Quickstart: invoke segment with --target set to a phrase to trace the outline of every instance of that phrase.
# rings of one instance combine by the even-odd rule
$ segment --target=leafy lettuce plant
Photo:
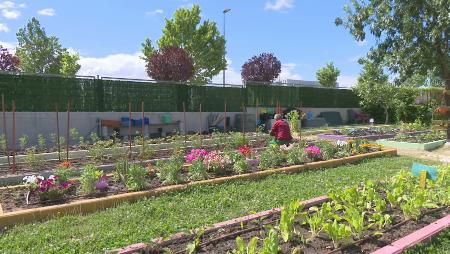
[[[81,188],[82,192],[88,195],[89,195],[93,194],[96,190],[96,183],[103,174],[103,171],[98,170],[95,165],[91,164],[89,164],[85,166],[80,178]]]
[[[333,245],[335,249],[339,247],[341,243],[341,242],[350,237],[352,232],[350,227],[344,224],[336,222],[338,221],[334,219],[333,223],[325,223],[323,227],[324,232],[328,234],[333,243]]]
[[[319,210],[312,215],[308,216],[306,220],[307,224],[309,225],[311,236],[309,240],[311,240],[311,241],[316,237],[317,237],[322,230],[325,222],[325,218],[324,218],[322,210]]]
[[[344,215],[343,216],[344,220],[350,225],[352,232],[353,236],[358,240],[362,238],[365,231],[370,228],[371,225],[365,225],[365,212],[361,212],[358,210],[352,207],[348,207],[345,211]]]
[[[178,183],[182,180],[180,175],[182,168],[184,159],[182,155],[177,153],[174,153],[168,161],[158,161],[156,165],[156,168],[157,166],[159,172],[157,174],[158,178],[165,184],[173,184]]]
[[[240,236],[238,236],[235,241],[236,241],[236,249],[235,249],[230,253],[235,254],[257,254],[257,248],[258,240],[260,240],[256,237],[253,237],[249,242],[247,246]]]
[[[266,238],[264,238],[262,247],[259,251],[258,253],[261,254],[276,254],[280,251],[279,242],[279,238],[278,233],[275,229],[271,228]]]
[[[283,208],[281,212],[280,225],[279,225],[281,236],[284,242],[287,242],[291,240],[294,235],[294,224],[298,213],[302,208],[301,204],[297,201],[293,201],[288,205]]]
[[[208,178],[207,169],[202,159],[199,158],[192,161],[191,164],[188,169],[190,175],[190,179],[193,180],[201,180],[206,179]]]
[[[137,164],[134,164],[129,167],[127,174],[127,178],[126,182],[125,182],[128,189],[135,191],[141,190],[145,188],[146,186],[146,177],[148,172],[147,172],[146,168],[143,167]]]

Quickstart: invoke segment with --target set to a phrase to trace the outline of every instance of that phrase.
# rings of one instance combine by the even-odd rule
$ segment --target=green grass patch
[[[431,254],[429,253],[438,254],[446,254],[450,253],[450,229],[447,229],[435,237],[428,243],[420,244],[417,246],[411,249],[406,251],[405,254]]]
[[[206,224],[210,224],[253,213],[281,206],[290,201],[297,199],[303,200],[326,194],[329,190],[367,180],[381,180],[393,175],[402,169],[409,169],[415,159],[408,157],[386,157],[366,160],[356,165],[347,165],[331,169],[309,171],[297,174],[286,175],[286,174],[273,175],[260,180],[245,180],[235,181],[218,185],[196,186],[186,190],[140,201],[132,204],[123,204],[117,207],[96,213],[83,216],[66,216],[39,223],[18,226],[7,231],[0,236],[0,253],[102,253],[106,250],[139,242],[148,242],[155,237],[168,236],[175,232],[189,230]]]

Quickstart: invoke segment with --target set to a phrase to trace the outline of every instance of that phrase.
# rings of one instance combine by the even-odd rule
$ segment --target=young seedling
[[[28,135],[24,135],[19,138],[19,146],[22,151],[25,151],[28,146],[29,142],[29,138]]]
[[[335,220],[334,219],[333,223],[325,223],[323,229],[329,236],[333,243],[334,249],[338,248],[343,240],[348,238],[349,237],[350,237],[352,232],[350,227],[344,224],[339,223]]]
[[[294,201],[290,203],[290,204],[283,208],[281,212],[280,225],[279,225],[281,236],[284,242],[287,242],[291,240],[294,235],[294,224],[298,213],[302,208],[301,204],[297,201]]]
[[[46,149],[46,141],[45,137],[41,134],[38,134],[37,138],[39,151],[45,151]]]

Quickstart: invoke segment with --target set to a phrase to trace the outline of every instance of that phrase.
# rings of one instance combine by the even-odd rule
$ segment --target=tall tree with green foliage
[[[383,69],[379,65],[366,61],[364,65],[363,70],[357,80],[357,85],[353,89],[357,95],[361,98],[360,102],[362,107],[368,107],[379,106],[383,107],[385,116],[385,123],[387,124],[389,121],[389,111],[395,106],[397,102],[395,94],[397,92],[397,88],[393,85],[389,83],[387,75],[383,73]]]
[[[59,74],[61,69],[61,62],[64,50],[58,40],[55,36],[48,37],[37,19],[33,17],[24,28],[19,29],[16,35],[17,35],[18,45],[16,49],[16,54],[20,60],[20,69],[24,72],[46,74]]]
[[[344,7],[347,16],[344,20],[338,17],[335,21],[336,25],[344,25],[358,42],[366,39],[366,34],[370,33],[376,38],[376,42],[368,54],[368,58],[376,64],[380,64],[387,67],[391,72],[396,73],[400,82],[416,74],[426,75],[431,71],[439,76],[445,82],[446,90],[445,97],[446,105],[450,107],[450,14],[450,1],[444,0],[410,1],[398,0],[352,0],[352,4]],[[450,125],[447,127],[447,139],[450,140]]]
[[[166,19],[166,23],[164,28],[162,37],[157,42],[159,49],[163,48],[167,46],[176,46],[185,49],[192,58],[194,66],[194,74],[190,81],[194,83],[198,83],[202,84],[210,81],[212,77],[220,73],[226,66],[226,61],[224,60],[225,48],[225,39],[220,33],[215,22],[208,20],[201,22],[200,9],[199,5],[194,5],[192,9],[182,8],[175,11],[173,19]],[[143,54],[148,58],[154,50],[150,40],[147,38],[143,44]]]
[[[66,50],[62,53],[61,64],[60,74],[67,76],[75,76],[76,74],[79,70],[81,66],[81,65],[77,63],[79,61],[80,57],[78,53],[71,54]]]
[[[337,79],[340,74],[340,70],[336,67],[335,68],[334,64],[331,62],[324,67],[320,69],[316,72],[316,77],[319,82],[322,86],[332,88],[336,87],[337,83]]]

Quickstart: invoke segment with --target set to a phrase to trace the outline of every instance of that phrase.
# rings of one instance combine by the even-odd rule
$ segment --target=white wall
[[[27,135],[30,137],[30,144],[36,144],[36,139],[38,134],[43,134],[49,140],[50,133],[56,133],[56,112],[16,112],[16,135],[17,145],[20,136]],[[99,131],[98,123],[99,119],[118,120],[122,117],[128,117],[129,112],[70,112],[70,128],[76,128],[82,136],[88,137],[90,133]],[[198,132],[200,123],[200,116],[198,112],[186,112],[187,123],[186,126],[188,132]],[[347,112],[348,108],[301,108],[306,111],[311,110],[315,116],[325,111],[339,111],[345,124],[348,119]],[[59,115],[59,121],[60,135],[65,137],[67,125],[67,113],[62,111]],[[7,112],[6,115],[8,142],[10,145],[12,141],[12,112]],[[184,127],[183,112],[172,112],[172,121],[180,121],[180,132],[185,133]],[[150,123],[160,123],[160,116],[164,112],[151,112],[144,115],[150,118]],[[207,131],[207,118],[210,112],[202,112],[202,130]],[[230,119],[230,124],[234,127],[235,115],[242,112],[226,112]],[[132,119],[141,119],[142,113],[140,112],[132,112]],[[256,114],[256,108],[250,107],[246,109],[248,114]],[[3,120],[0,116],[0,134],[3,134]],[[128,130],[122,127],[122,135],[127,136]],[[164,131],[171,131],[166,128]],[[152,132],[157,132],[154,128]]]

